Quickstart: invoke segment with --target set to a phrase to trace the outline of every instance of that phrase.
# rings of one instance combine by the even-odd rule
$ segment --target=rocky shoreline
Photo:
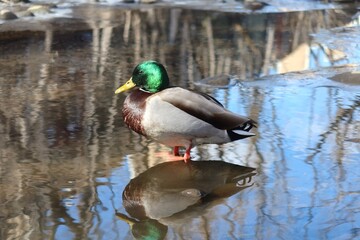
[[[284,0],[261,1],[255,0],[185,0],[181,1],[165,0],[107,0],[95,3],[90,3],[86,1],[71,1],[61,0],[54,3],[48,3],[45,1],[13,0],[0,0],[0,23],[17,19],[31,19],[35,17],[52,17],[62,10],[70,12],[73,7],[81,5],[114,6],[120,6],[134,8],[141,7],[147,4],[163,7],[175,7],[205,10],[211,10],[229,12],[240,12],[253,14],[256,10],[257,13],[269,13],[301,11],[348,8],[358,9],[357,0],[352,1],[338,0],[318,2],[299,1],[293,0],[286,1],[286,6],[284,6]],[[263,3],[259,9],[254,9],[252,4],[256,4]]]
[[[48,14],[52,13],[54,8],[58,8],[56,4],[46,3],[39,4],[35,3],[31,3],[24,1],[20,1],[16,3],[7,3],[7,2],[0,4],[0,20],[11,20],[28,17],[32,17],[40,15]]]

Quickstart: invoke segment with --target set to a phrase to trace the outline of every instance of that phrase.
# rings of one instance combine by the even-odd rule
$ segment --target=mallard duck
[[[185,147],[186,149],[183,159],[186,163],[191,159],[190,152],[191,148],[197,145],[213,143],[214,144],[222,144],[256,135],[249,131],[257,124],[251,119],[231,112],[226,109],[214,98],[204,93],[189,90],[179,87],[170,86],[167,71],[163,65],[155,61],[145,61],[136,66],[129,80],[115,91],[116,94],[129,90],[137,86],[138,88],[130,93],[125,99],[122,111],[125,124],[131,129],[140,134],[150,138],[163,144],[174,148],[174,155],[179,156],[179,147]]]

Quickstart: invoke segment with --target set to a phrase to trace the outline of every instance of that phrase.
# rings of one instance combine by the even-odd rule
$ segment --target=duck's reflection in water
[[[207,203],[211,202],[216,199],[228,197],[240,191],[253,185],[252,177],[257,174],[254,168],[246,167],[219,161],[191,161],[189,164],[182,161],[165,162],[148,169],[130,181],[123,191],[123,204],[130,217],[120,213],[116,213],[119,218],[129,223],[135,238],[141,238],[145,236],[152,237],[152,239],[161,239],[165,237],[167,230],[166,222],[171,221],[175,219],[188,217],[193,212],[206,207]]]

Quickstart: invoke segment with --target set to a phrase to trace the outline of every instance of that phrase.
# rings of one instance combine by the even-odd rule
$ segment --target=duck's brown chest
[[[124,105],[122,110],[123,118],[124,121],[127,126],[134,131],[142,135],[146,136],[146,133],[144,127],[143,129],[142,121],[146,108],[146,99],[153,94],[139,90],[136,90],[132,92],[131,92],[125,100]]]

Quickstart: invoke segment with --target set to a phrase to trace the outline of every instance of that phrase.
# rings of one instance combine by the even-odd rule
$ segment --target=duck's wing
[[[188,90],[178,87],[174,87],[163,90],[157,94],[162,100],[167,102],[187,113],[210,124],[219,129],[228,130],[235,129],[239,129],[244,130],[243,128],[247,127],[246,131],[250,130],[256,123],[248,117],[238,115],[227,110],[214,98],[206,94]],[[250,129],[247,125],[251,125]]]

